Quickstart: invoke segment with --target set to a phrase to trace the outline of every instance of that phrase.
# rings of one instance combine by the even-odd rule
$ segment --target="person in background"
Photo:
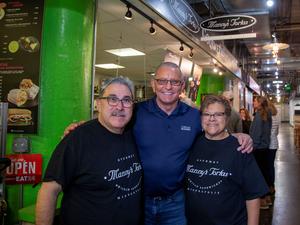
[[[240,117],[242,121],[243,134],[244,133],[249,134],[249,132],[252,120],[251,122],[251,120],[250,115],[247,109],[243,108],[241,108],[239,112],[240,112]]]
[[[232,109],[231,111],[231,115],[230,115],[228,123],[226,128],[229,133],[239,133],[243,132],[242,123],[242,121],[239,114],[233,107],[233,99],[234,101],[233,93],[230,91],[224,91],[222,95],[228,100]]]
[[[231,107],[228,101],[220,96],[210,95],[205,97],[201,105],[201,122],[205,135],[198,136],[192,146],[188,162],[186,173],[186,213],[188,225],[213,225],[231,225],[235,224],[246,225],[259,225],[259,220],[260,196],[265,195],[268,191],[268,187],[252,154],[240,154],[235,150],[239,145],[238,141],[225,130],[226,126],[231,114]]]
[[[184,183],[184,178],[189,150],[196,136],[202,132],[199,111],[180,101],[179,96],[184,89],[185,83],[180,69],[177,64],[170,62],[164,62],[159,65],[151,82],[152,88],[155,94],[153,98],[137,104],[134,119],[133,117],[134,134],[138,149],[144,173],[145,225],[186,225],[185,208]],[[252,140],[247,134],[234,134],[242,145],[237,149],[249,152],[252,150]],[[65,134],[76,128],[77,124],[72,124],[65,130]]]
[[[272,121],[271,113],[268,106],[268,99],[262,96],[258,96],[254,98],[253,105],[255,112],[254,118],[250,127],[250,131],[249,133],[253,140],[254,154],[258,165],[269,187],[271,184],[269,173],[268,163],[269,159],[269,153],[268,155],[269,150],[270,140]],[[261,198],[261,209],[268,209],[269,207],[267,200],[269,198],[267,194]]]
[[[275,166],[274,164],[277,150],[279,145],[278,142],[278,137],[277,137],[279,132],[280,118],[279,118],[277,110],[274,104],[270,101],[269,102],[269,107],[272,114],[272,124],[270,140],[269,151],[269,165],[270,183],[270,187],[269,185],[270,190],[270,194],[274,194],[275,192]]]
[[[138,225],[142,224],[142,214],[143,209],[142,202],[142,169],[133,136],[132,130],[124,128],[131,118],[133,109],[133,84],[128,78],[116,77],[105,81],[102,85],[99,98],[97,100],[98,118],[87,122],[68,135],[59,143],[54,152],[48,165],[41,188],[38,194],[36,210],[36,225],[52,225],[56,206],[57,197],[60,192],[64,192],[60,212],[60,224],[67,225]]]
[[[181,101],[190,106],[194,108],[199,109],[199,107],[194,103],[196,102],[194,102],[188,97],[187,97],[185,89],[184,89],[179,96],[180,100]]]

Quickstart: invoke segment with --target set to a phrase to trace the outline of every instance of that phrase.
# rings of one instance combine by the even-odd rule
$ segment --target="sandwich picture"
[[[9,109],[8,110],[8,125],[11,126],[25,126],[32,125],[32,113],[31,111],[27,109],[11,108]]]

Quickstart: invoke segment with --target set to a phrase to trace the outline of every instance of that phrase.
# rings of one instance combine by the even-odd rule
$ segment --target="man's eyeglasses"
[[[179,86],[183,83],[182,82],[181,80],[173,80],[159,79],[155,79],[158,84],[161,85],[167,85],[169,81],[171,85],[174,86]]]
[[[222,112],[210,113],[204,112],[203,114],[202,112],[202,117],[205,119],[211,119],[212,116],[214,119],[220,119],[224,117],[225,113],[226,112]]]
[[[132,106],[134,102],[132,98],[130,97],[125,97],[122,99],[117,98],[119,97],[113,96],[108,96],[106,97],[100,97],[97,99],[106,99],[109,105],[112,106],[116,106],[121,102],[124,108],[128,108]]]

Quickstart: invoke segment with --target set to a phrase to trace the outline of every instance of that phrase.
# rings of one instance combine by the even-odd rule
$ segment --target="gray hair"
[[[183,79],[183,77],[180,67],[176,64],[172,62],[163,62],[157,67],[156,71],[162,67],[168,67],[178,70],[179,74],[180,74],[180,78]],[[156,72],[155,75],[156,77]]]
[[[119,77],[115,77],[104,80],[101,85],[100,89],[99,96],[102,97],[105,90],[109,85],[114,84],[121,84],[127,86],[130,91],[133,98],[134,98],[134,87],[133,83],[128,77],[118,76]]]

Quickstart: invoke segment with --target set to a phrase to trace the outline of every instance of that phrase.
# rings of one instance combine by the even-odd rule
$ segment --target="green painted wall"
[[[42,37],[40,80],[39,127],[37,135],[30,135],[32,153],[41,153],[43,156],[43,170],[45,169],[53,150],[61,138],[64,128],[71,122],[90,118],[92,81],[93,43],[94,27],[95,1],[69,0],[45,0],[44,20]],[[11,186],[7,186],[7,198],[9,205],[9,210],[6,224],[13,224],[18,220],[17,215],[17,211],[19,207],[19,195],[20,185]],[[39,186],[33,188],[32,185],[24,185],[23,204],[24,207],[35,203]],[[9,134],[7,142],[7,154],[11,153],[11,149],[13,137],[18,136]]]
[[[196,103],[198,105],[202,104],[201,103],[201,96],[207,94],[220,94],[223,92],[224,88],[224,77],[215,74],[203,73],[201,77],[199,90],[198,93]]]

